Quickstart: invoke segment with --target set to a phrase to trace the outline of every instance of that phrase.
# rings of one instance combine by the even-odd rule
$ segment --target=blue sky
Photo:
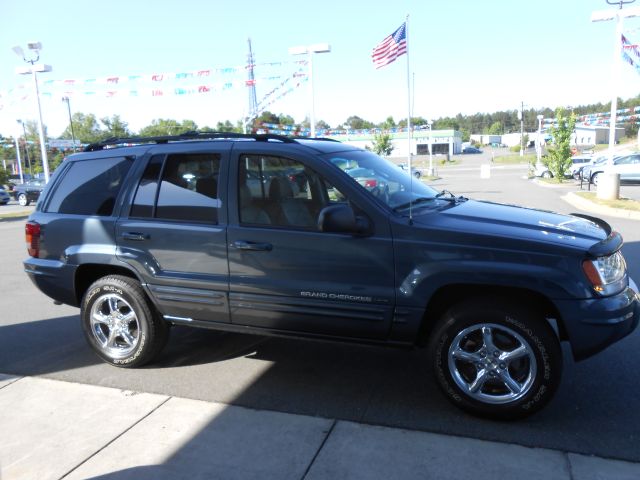
[[[35,40],[42,41],[41,62],[52,65],[54,71],[41,75],[42,103],[43,118],[51,136],[59,135],[68,124],[66,105],[60,99],[70,87],[62,85],[63,80],[82,80],[186,72],[244,66],[247,55],[247,37],[252,39],[256,68],[258,102],[297,68],[288,52],[289,47],[329,42],[333,51],[314,56],[315,116],[336,127],[353,114],[377,123],[392,115],[396,121],[408,115],[406,57],[376,71],[370,57],[373,47],[398,27],[409,14],[409,65],[413,115],[428,118],[517,109],[523,100],[528,109],[605,102],[611,98],[611,72],[615,22],[590,22],[591,11],[613,9],[603,0],[540,0],[534,3],[509,0],[408,1],[382,2],[363,1],[321,2],[155,0],[151,1],[31,1],[3,0],[0,36],[0,94],[24,85],[31,89],[30,77],[15,74],[16,67],[26,66],[11,48]],[[70,109],[102,117],[118,115],[135,131],[157,118],[192,119],[200,126],[214,126],[219,121],[240,119],[248,109],[248,90],[239,84],[207,94],[168,95],[177,85],[165,80],[153,85],[148,81],[142,85],[118,84],[114,98],[107,97],[104,86],[97,95],[88,95],[86,86],[73,87]],[[16,119],[35,120],[37,113],[33,97],[22,100],[14,96],[4,100],[0,115],[0,134],[18,134]],[[309,84],[304,84],[269,106],[270,112],[290,114],[299,122],[309,113]],[[618,96],[628,98],[640,94],[640,75],[627,65],[623,65]],[[232,74],[215,73],[206,81],[215,86],[244,80],[244,72]],[[625,31],[632,42],[640,42],[640,17],[625,20]],[[166,94],[158,98],[146,93],[147,86],[163,90]],[[130,96],[131,89],[139,90],[139,96]],[[260,64],[282,62],[278,67]]]

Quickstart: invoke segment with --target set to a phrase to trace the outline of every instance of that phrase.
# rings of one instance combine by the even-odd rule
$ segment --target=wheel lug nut
[[[493,353],[494,357],[497,357],[495,358],[499,357],[500,354],[499,351],[494,351]]]

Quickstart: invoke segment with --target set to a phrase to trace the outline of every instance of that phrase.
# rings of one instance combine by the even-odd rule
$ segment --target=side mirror
[[[356,216],[351,206],[345,203],[324,207],[320,212],[318,219],[318,229],[323,232],[342,233],[347,233],[355,235],[363,235],[368,233],[370,229],[370,222],[366,217]]]

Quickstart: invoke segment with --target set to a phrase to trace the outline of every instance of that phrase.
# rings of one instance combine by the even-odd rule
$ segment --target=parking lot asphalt
[[[371,425],[325,418],[254,409],[224,404],[33,377],[22,377],[0,374],[0,422],[2,429],[0,448],[0,476],[3,480],[94,479],[124,480],[203,479],[337,479],[493,479],[498,478],[578,480],[605,479],[628,480],[640,478],[640,464],[552,450],[468,438]]]

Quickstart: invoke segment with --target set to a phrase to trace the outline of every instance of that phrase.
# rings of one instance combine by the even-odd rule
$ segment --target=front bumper
[[[630,279],[629,287],[618,294],[608,297],[583,300],[565,300],[555,301],[559,309],[575,360],[580,360],[590,357],[633,332],[638,325],[640,318],[640,295],[637,290],[636,284]]]

